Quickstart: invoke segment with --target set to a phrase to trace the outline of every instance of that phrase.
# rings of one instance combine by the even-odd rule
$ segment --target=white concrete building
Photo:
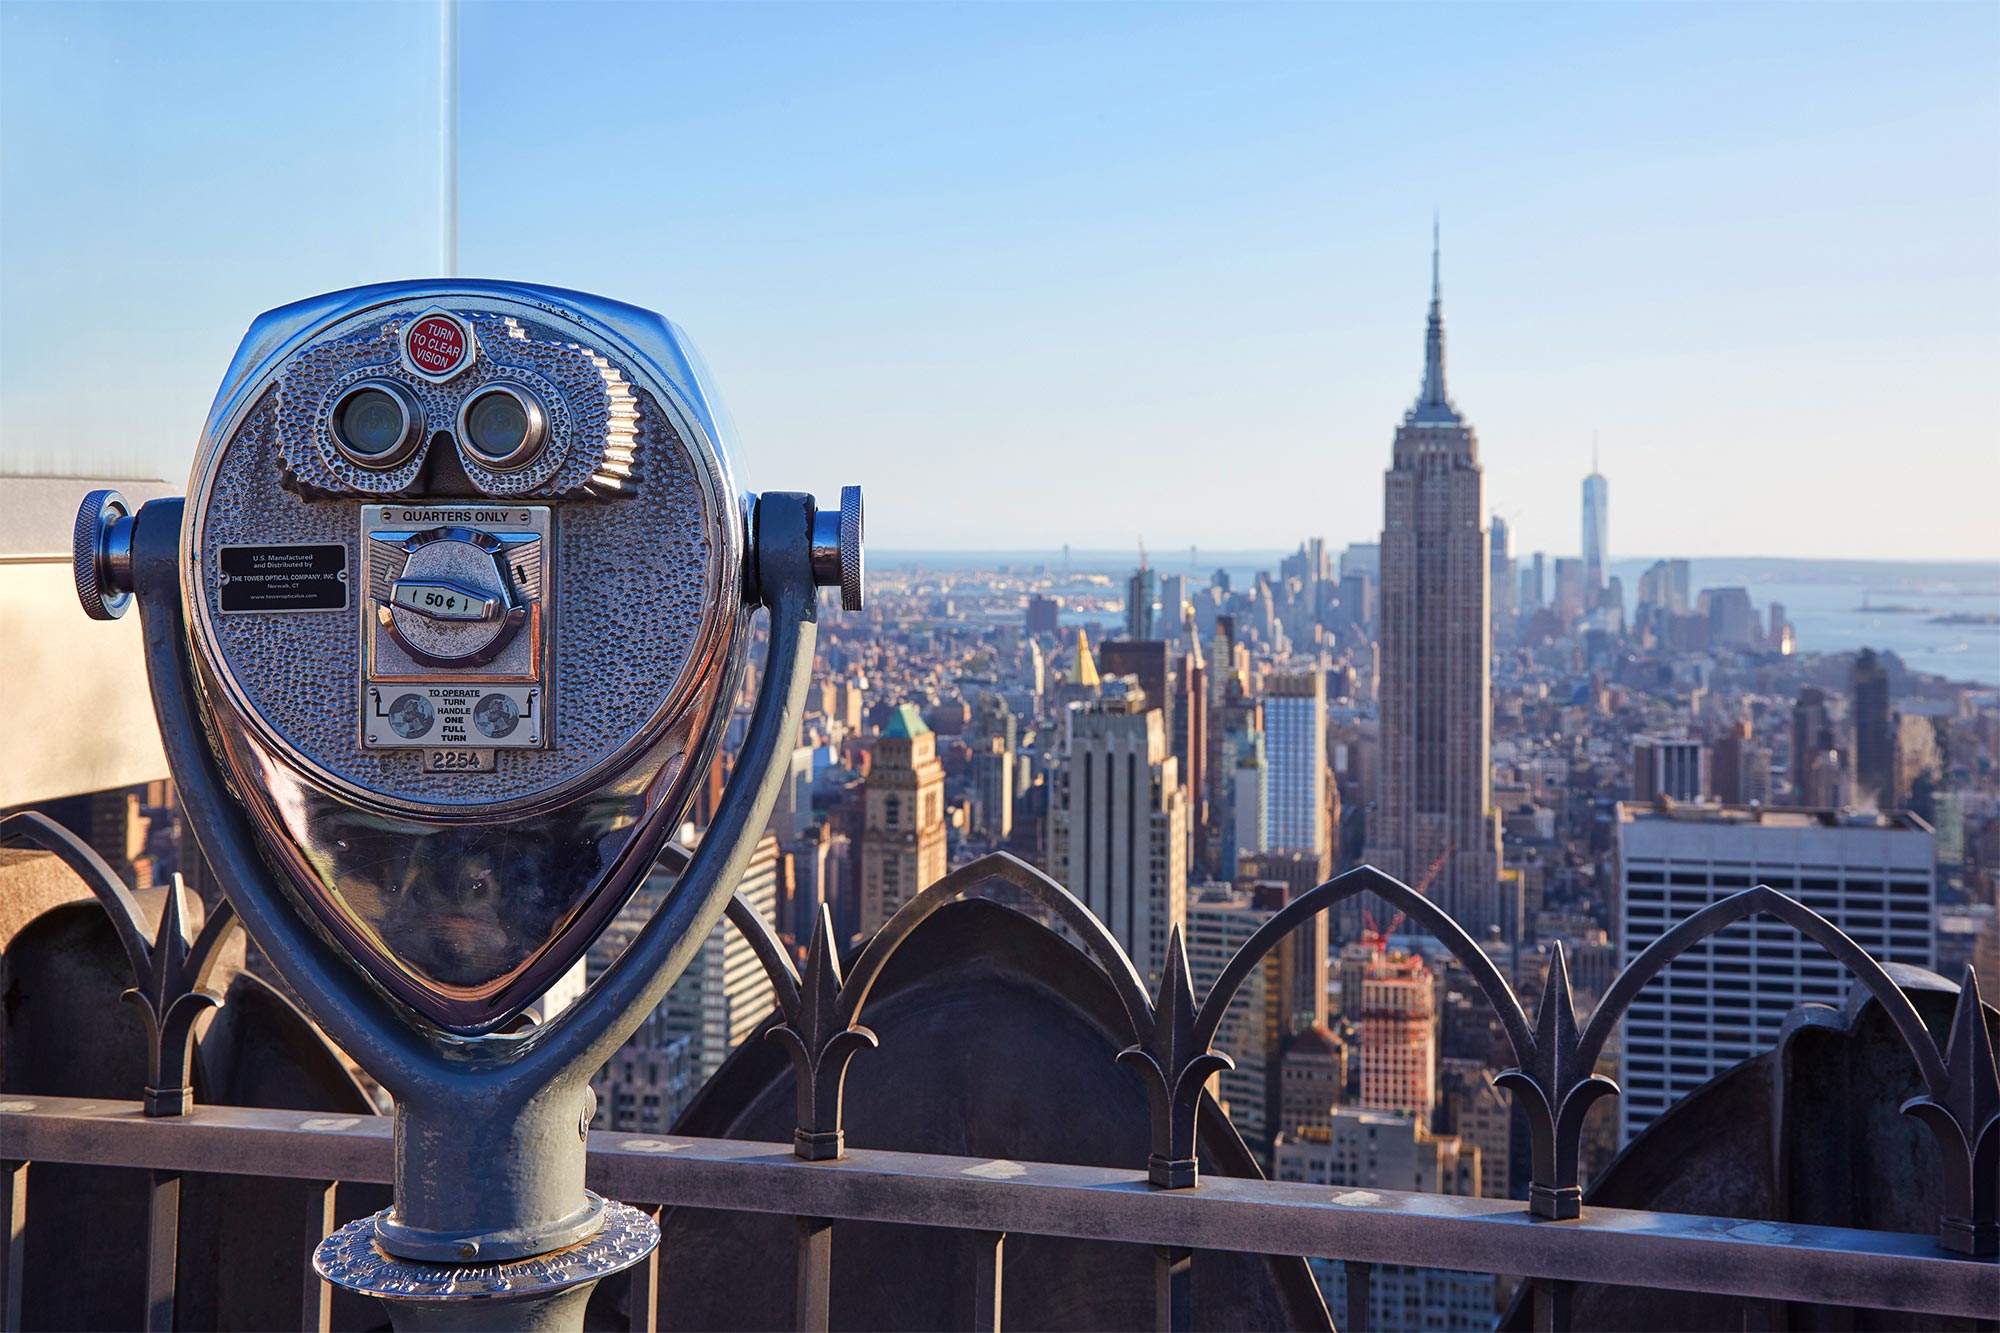
[[[1877,960],[1935,967],[1935,839],[1930,827],[1911,814],[1683,804],[1665,812],[1620,804],[1617,831],[1619,895],[1616,906],[1621,969],[1669,928],[1707,905],[1760,883],[1793,896],[1840,928]],[[1693,947],[1644,988],[1626,1016],[1620,1080],[1621,1139],[1626,1142],[1684,1095],[1724,1070],[1772,1046],[1786,1014],[1802,1002],[1839,1005],[1849,989],[1850,976],[1828,953],[1786,924],[1762,915],[1729,928]]]

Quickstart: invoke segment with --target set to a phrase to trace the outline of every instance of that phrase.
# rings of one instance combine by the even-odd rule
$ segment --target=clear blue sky
[[[1614,553],[1995,558],[2000,507],[2000,4],[1774,6],[612,5],[468,4],[462,13],[462,271],[594,289],[669,313],[703,346],[741,430],[746,485],[819,490],[864,482],[878,547],[1266,546],[1373,539],[1393,426],[1418,387],[1432,209],[1441,210],[1452,391],[1480,432],[1491,507],[1514,522],[1521,548],[1573,552],[1593,430],[1601,435]],[[244,325],[258,311],[315,291],[437,270],[437,15],[429,5],[59,5],[0,4],[0,467],[185,473],[208,400]]]

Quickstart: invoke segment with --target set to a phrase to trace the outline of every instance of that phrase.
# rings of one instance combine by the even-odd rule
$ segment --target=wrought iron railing
[[[996,854],[954,872],[901,908],[843,973],[823,908],[800,974],[766,920],[739,898],[727,910],[771,977],[781,1018],[771,1035],[789,1051],[798,1084],[793,1153],[779,1156],[765,1143],[598,1134],[591,1150],[592,1185],[612,1198],[797,1217],[797,1327],[822,1331],[830,1321],[832,1229],[842,1219],[899,1222],[980,1232],[975,1279],[965,1296],[969,1326],[998,1329],[1006,1235],[1076,1236],[1152,1246],[1160,1328],[1189,1328],[1195,1249],[1312,1255],[1349,1265],[1343,1328],[1365,1328],[1370,1266],[1391,1263],[1520,1275],[1534,1282],[1537,1327],[1565,1328],[1572,1284],[1589,1281],[1942,1315],[1993,1316],[1999,1277],[1995,1196],[2000,1190],[2000,1085],[1974,974],[1967,967],[1949,1039],[1941,1049],[1886,971],[1825,918],[1771,888],[1748,889],[1683,920],[1636,957],[1579,1024],[1559,945],[1532,1024],[1494,964],[1455,921],[1408,886],[1365,866],[1305,892],[1255,931],[1197,1003],[1178,927],[1155,996],[1105,927],[1062,887],[1019,860]],[[1938,1141],[1943,1209],[1936,1238],[1582,1207],[1578,1152],[1586,1112],[1616,1086],[1593,1071],[1611,1032],[1645,982],[1701,939],[1762,911],[1823,945],[1883,1007],[1916,1065],[1926,1093],[1904,1105]],[[1465,967],[1497,1015],[1516,1060],[1495,1082],[1510,1091],[1532,1130],[1532,1181],[1528,1203],[1239,1180],[1198,1178],[1194,1126],[1205,1080],[1232,1062],[1213,1046],[1229,1001],[1262,959],[1311,916],[1370,891],[1429,930]],[[1031,899],[1069,930],[1112,980],[1132,1038],[1120,1055],[1148,1088],[1152,1149],[1143,1171],[1011,1163],[846,1149],[841,1095],[851,1062],[879,1041],[862,1022],[875,980],[919,924],[945,904],[997,883]],[[189,1106],[187,1041],[205,974],[231,921],[225,908],[188,944],[175,888],[150,947],[131,896],[88,847],[42,816],[17,815],[0,824],[0,838],[52,850],[88,883],[114,919],[153,1021],[153,1071],[144,1103],[117,1105],[24,1097],[0,1104],[0,1206],[14,1222],[0,1261],[0,1315],[17,1327],[29,1162],[83,1162],[152,1172],[147,1325],[171,1328],[178,1183],[183,1172],[247,1173],[322,1182],[314,1227],[332,1225],[332,1182],[389,1180],[389,1122]],[[657,1268],[641,1267],[630,1308],[644,1327]],[[307,1274],[307,1327],[326,1327],[328,1296]]]

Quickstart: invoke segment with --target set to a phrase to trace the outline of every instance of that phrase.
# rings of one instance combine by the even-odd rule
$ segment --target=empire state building
[[[1499,819],[1491,808],[1489,550],[1476,434],[1447,395],[1436,235],[1423,388],[1395,432],[1392,465],[1386,474],[1379,622],[1380,791],[1368,818],[1365,860],[1406,883],[1417,884],[1437,866],[1428,894],[1477,938],[1497,924],[1509,940],[1517,938],[1516,908],[1502,904]]]

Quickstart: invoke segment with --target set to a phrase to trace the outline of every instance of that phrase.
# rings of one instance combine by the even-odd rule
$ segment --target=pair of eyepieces
[[[344,390],[331,412],[332,435],[341,453],[357,465],[377,472],[395,468],[410,458],[424,441],[425,417],[413,395],[402,385],[388,380],[363,380]],[[457,437],[475,461],[499,472],[524,467],[540,453],[547,438],[547,415],[538,398],[524,387],[496,381],[479,388],[461,404],[456,418]]]

